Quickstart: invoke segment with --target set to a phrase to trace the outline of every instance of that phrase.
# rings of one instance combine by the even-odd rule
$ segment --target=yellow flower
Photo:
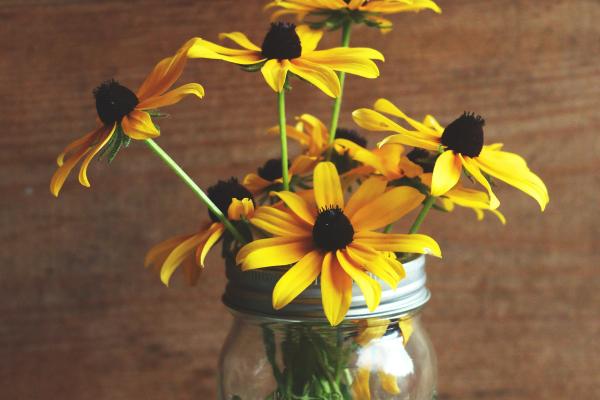
[[[276,190],[277,186],[281,186],[282,182],[282,166],[281,159],[268,159],[262,167],[258,168],[257,173],[250,173],[245,176],[242,184],[255,196],[259,195],[270,190]],[[314,166],[314,159],[301,155],[294,159],[289,169],[289,175],[290,179],[296,174],[308,173]]]
[[[433,239],[425,235],[385,234],[374,231],[397,220],[420,205],[424,196],[411,187],[398,187],[386,191],[386,182],[383,178],[373,177],[365,181],[345,204],[340,179],[335,166],[330,162],[321,162],[315,168],[313,178],[314,203],[294,193],[285,191],[274,193],[288,206],[287,210],[274,207],[260,207],[249,221],[256,227],[269,233],[275,237],[256,240],[242,247],[235,258],[244,270],[294,264],[277,283],[273,292],[273,307],[278,310],[286,306],[320,276],[323,308],[326,316],[332,325],[338,325],[347,313],[352,295],[352,281],[356,282],[364,294],[366,303],[370,310],[374,310],[380,302],[381,287],[368,273],[374,274],[394,288],[405,273],[399,261],[385,256],[384,252],[430,253],[441,257],[440,248]]]
[[[481,221],[484,216],[484,211],[488,211],[492,213],[500,220],[502,224],[506,224],[506,218],[500,211],[491,208],[488,194],[484,192],[464,187],[459,183],[455,187],[451,189],[438,199],[441,203],[441,207],[448,211],[452,211],[455,205],[472,209],[475,213],[478,220]],[[419,176],[420,180],[426,185],[431,187],[432,173],[426,173]]]
[[[391,131],[396,133],[383,140],[379,145],[403,144],[441,153],[435,162],[430,193],[434,196],[442,196],[457,184],[463,169],[488,191],[490,199],[490,207],[495,210],[500,204],[484,174],[494,177],[511,185],[531,196],[537,201],[543,211],[549,200],[547,189],[542,180],[529,169],[524,159],[516,154],[502,151],[502,144],[484,145],[483,125],[484,121],[481,117],[466,113],[444,128],[429,114],[422,123],[407,116],[388,100],[378,99],[373,109],[360,109],[353,112],[353,118],[359,126],[374,131]],[[405,128],[380,113],[385,113],[403,119],[415,130]]]
[[[294,74],[314,85],[331,97],[338,97],[340,93],[340,83],[336,71],[341,71],[361,76],[367,78],[375,78],[379,76],[378,66],[371,60],[384,60],[383,54],[373,49],[367,48],[345,48],[341,47],[324,50],[315,50],[324,32],[312,30],[307,26],[303,25],[297,27],[293,24],[275,23],[271,27],[260,47],[253,43],[241,32],[224,33],[220,35],[220,39],[227,38],[239,45],[242,49],[232,49],[198,38],[194,42],[188,54],[189,58],[199,58],[216,59],[246,66],[255,66],[260,69],[266,81],[275,92],[282,92],[289,72]]]
[[[160,270],[160,277],[163,283],[168,286],[171,277],[178,267],[183,266],[186,279],[190,285],[195,284],[198,278],[200,269],[204,267],[205,258],[209,251],[219,240],[225,231],[223,223],[219,221],[215,215],[209,212],[210,222],[205,223],[200,231],[193,234],[174,237],[155,245],[147,254],[145,260],[145,267],[153,265]],[[238,221],[252,217],[254,213],[254,205],[252,196],[248,190],[238,183],[237,179],[233,178],[227,181],[221,181],[207,190],[209,197],[222,212],[226,212],[229,220]]]
[[[393,395],[397,395],[401,393],[397,380],[397,376],[386,371],[386,360],[394,358],[397,356],[406,356],[406,352],[403,348],[397,349],[391,349],[390,344],[382,343],[381,339],[389,334],[402,335],[403,347],[406,347],[413,331],[412,323],[412,319],[402,319],[393,324],[388,320],[371,319],[361,321],[360,331],[355,341],[362,347],[359,352],[358,365],[358,371],[352,385],[352,390],[355,398],[363,400],[371,400],[370,378],[371,372],[377,372],[381,387],[387,393]],[[393,365],[397,365],[400,360],[394,359]],[[394,350],[399,350],[399,354],[395,354]],[[396,340],[395,337],[390,340]]]
[[[160,132],[154,124],[148,111],[175,104],[188,95],[194,95],[200,98],[204,97],[204,89],[200,84],[196,83],[185,84],[173,90],[169,90],[181,75],[187,59],[186,54],[193,42],[189,41],[174,56],[166,58],[160,61],[135,93],[126,87],[113,80],[106,81],[94,91],[98,116],[99,126],[91,132],[69,144],[57,158],[57,163],[59,167],[51,179],[50,190],[54,197],[58,195],[66,179],[74,167],[82,160],[79,175],[79,182],[86,187],[91,187],[87,175],[87,168],[94,157],[104,149],[110,147],[117,152],[122,144],[127,145],[130,139],[143,140],[159,136]]]
[[[347,1],[343,0],[274,0],[267,4],[264,8],[281,8],[272,13],[272,20],[285,15],[295,15],[300,21],[309,16],[321,17],[332,18],[332,23],[338,25],[344,16],[350,17],[355,21],[360,20],[356,17],[362,16],[363,20],[367,25],[376,26],[385,32],[392,28],[392,22],[380,16],[383,14],[392,14],[404,12],[417,12],[425,9],[429,9],[441,14],[441,10],[435,2],[430,0],[351,0]]]

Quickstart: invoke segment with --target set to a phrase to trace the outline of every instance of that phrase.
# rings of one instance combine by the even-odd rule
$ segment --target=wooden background
[[[135,89],[158,59],[170,54],[191,35],[216,40],[218,32],[241,30],[260,43],[268,22],[257,1],[148,1],[2,0],[0,7],[0,347],[0,398],[10,399],[162,399],[210,399],[215,397],[215,369],[220,346],[232,319],[219,301],[224,285],[221,263],[214,252],[199,287],[189,290],[179,281],[169,290],[141,266],[145,251],[160,239],[195,230],[207,212],[194,197],[144,146],[137,144],[122,152],[110,168],[98,161],[91,168],[92,191],[80,187],[73,176],[57,201],[47,191],[56,156],[65,144],[93,128],[95,115],[91,89],[112,76]],[[440,0],[444,15],[425,13],[395,16],[396,29],[386,37],[366,28],[354,32],[354,45],[376,45],[387,57],[380,80],[368,81],[350,77],[342,123],[350,126],[349,112],[384,95],[414,116],[433,113],[446,124],[464,110],[479,111],[487,120],[487,140],[505,142],[506,148],[522,154],[548,185],[552,202],[542,215],[532,199],[509,187],[497,189],[509,224],[503,228],[493,216],[478,224],[469,210],[431,217],[424,227],[443,245],[445,260],[430,260],[430,286],[434,294],[424,316],[439,356],[441,398],[447,400],[492,399],[600,399],[600,333],[599,212],[600,4],[597,0]],[[183,79],[203,82],[208,94],[203,101],[188,100],[170,109],[173,117],[162,124],[163,134],[159,141],[202,185],[233,175],[240,177],[277,151],[277,145],[264,131],[275,123],[275,97],[259,75],[242,73],[234,66],[220,62],[192,61]],[[308,111],[328,120],[330,100],[313,88],[299,82],[290,96],[289,117]],[[339,41],[334,35],[324,42],[323,48]]]

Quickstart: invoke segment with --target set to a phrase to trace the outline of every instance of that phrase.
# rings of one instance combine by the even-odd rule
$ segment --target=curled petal
[[[133,139],[142,140],[158,137],[161,134],[154,124],[149,114],[143,111],[134,110],[122,119],[121,124],[124,133]]]
[[[182,100],[186,96],[193,95],[201,99],[204,95],[204,89],[199,83],[188,83],[159,96],[149,98],[139,103],[137,107],[138,110],[151,109],[155,109],[175,104]]]
[[[462,163],[459,155],[455,155],[453,151],[447,150],[439,156],[435,163],[432,177],[431,190],[431,195],[438,197],[444,194],[454,187],[458,183],[462,169]]]

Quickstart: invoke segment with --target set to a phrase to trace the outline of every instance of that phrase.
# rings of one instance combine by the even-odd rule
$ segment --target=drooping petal
[[[441,136],[437,131],[422,123],[409,117],[391,102],[388,100],[383,98],[379,98],[374,104],[374,109],[379,112],[386,113],[403,119],[404,120],[415,129],[422,133],[422,134],[430,136],[430,140],[435,140]]]
[[[91,161],[96,155],[110,140],[114,134],[117,126],[115,123],[112,128],[105,138],[101,139],[100,142],[93,146],[86,156],[81,165],[78,178],[81,185],[87,187],[91,187],[87,175],[87,169]]]
[[[316,51],[303,55],[303,59],[313,63],[329,67],[334,70],[348,73],[366,78],[372,79],[377,78],[380,74],[378,67],[371,59],[360,55],[361,52],[373,52],[373,56],[377,57],[377,59],[383,59],[382,54],[371,49],[361,49],[347,48],[335,48],[332,49]]]
[[[144,262],[144,266],[147,268],[153,264],[161,266],[168,255],[172,250],[187,239],[193,235],[181,235],[166,240],[155,245],[149,250],[145,257]]]
[[[308,204],[302,197],[295,193],[287,191],[282,191],[280,192],[271,192],[271,196],[272,195],[279,197],[296,216],[307,223],[311,226],[314,224],[316,216],[316,209]]]
[[[419,206],[426,197],[416,189],[407,186],[393,188],[366,204],[355,212],[351,218],[351,221],[355,231],[372,230],[378,229],[396,221]]]
[[[379,304],[381,296],[381,286],[363,270],[354,264],[352,258],[348,256],[344,250],[337,250],[336,255],[338,262],[345,272],[356,282],[364,296],[367,306],[371,312],[375,310]]]
[[[438,197],[444,194],[458,184],[462,169],[462,164],[460,156],[455,154],[452,150],[446,150],[437,159],[435,163],[432,177],[431,190],[431,195]]]
[[[346,249],[348,256],[358,265],[384,281],[392,288],[396,288],[401,279],[404,278],[405,274],[403,270],[398,270],[397,265],[389,263],[386,256],[379,252],[367,246],[356,243],[351,243]]]
[[[296,262],[306,254],[314,249],[313,240],[302,237],[274,237],[276,238],[257,239],[241,248],[236,257],[237,264],[241,264],[243,271],[254,269],[275,266],[284,266],[292,264]]]
[[[359,145],[349,140],[345,139],[335,139],[334,144],[335,148],[341,151],[346,151],[350,157],[354,160],[359,162],[365,165],[372,167],[380,173],[385,174],[386,170],[380,158],[370,150],[366,149]]]
[[[214,222],[204,234],[202,243],[199,244],[196,251],[195,256],[201,266],[204,267],[204,262],[206,256],[210,250],[214,245],[222,236],[225,228],[221,222]]]
[[[301,25],[296,28],[296,32],[300,39],[302,51],[303,55],[307,53],[313,52],[317,47],[323,35],[323,31],[319,30],[315,30],[311,29],[308,25]]]
[[[314,85],[330,97],[338,97],[341,91],[339,79],[334,70],[326,66],[309,61],[302,58],[297,58],[290,61],[289,66],[289,71],[304,79]]]
[[[226,38],[231,40],[240,46],[245,49],[250,50],[257,52],[261,52],[261,48],[248,39],[248,38],[244,33],[238,32],[232,32],[228,33],[221,33],[218,38],[222,40]]]
[[[205,233],[204,232],[193,235],[181,243],[171,252],[162,265],[160,275],[161,281],[167,286],[169,286],[169,282],[172,275],[186,258],[192,256],[196,248],[203,240]]]
[[[190,83],[181,86],[168,92],[158,96],[149,98],[139,103],[136,107],[137,110],[155,109],[175,104],[182,100],[185,96],[194,95],[201,99],[204,95],[204,89],[199,83]]]
[[[315,281],[320,274],[323,260],[323,254],[318,250],[313,250],[305,255],[280,278],[274,288],[272,301],[274,309],[278,310],[286,306],[292,301],[310,285]]]
[[[288,69],[289,71],[291,65],[288,60],[281,60],[281,61],[272,59],[266,62],[261,69],[263,76],[270,87],[276,92],[280,92],[283,90],[287,75]]]
[[[330,162],[321,162],[315,167],[313,181],[315,199],[319,210],[329,207],[339,207],[343,209],[344,205],[344,201],[341,183],[337,170],[334,164]]]
[[[332,326],[337,326],[342,322],[350,307],[352,296],[352,280],[342,268],[332,252],[327,252],[323,259],[321,274],[321,282],[322,302],[325,315]]]
[[[354,194],[350,198],[344,209],[344,214],[351,219],[355,212],[384,193],[387,185],[387,183],[385,179],[381,177],[371,177],[363,182]]]
[[[464,167],[471,176],[487,190],[490,198],[490,208],[493,209],[499,208],[500,202],[492,190],[491,186],[487,180],[480,171],[478,164],[473,159],[469,157],[463,156],[459,154],[460,159]],[[434,171],[434,175],[433,179],[435,180],[435,168]]]
[[[273,207],[264,206],[258,208],[255,213],[253,218],[249,219],[251,223],[258,228],[273,235],[287,237],[292,236],[307,237],[311,235],[311,226],[299,219],[291,213],[283,211]]]
[[[124,117],[121,122],[121,126],[125,134],[133,139],[142,140],[158,137],[161,132],[157,129],[148,113],[143,111],[134,110]]]
[[[77,139],[69,144],[64,149],[58,156],[56,160],[58,167],[62,166],[64,162],[64,158],[70,153],[75,152],[79,152],[81,149],[90,147],[91,144],[98,141],[97,137],[103,137],[106,132],[108,128],[102,125],[92,131],[88,133],[82,137]]]
[[[265,60],[259,51],[243,49],[231,49],[200,38],[194,38],[196,39],[193,44],[189,49],[187,53],[189,58],[200,58],[213,59],[225,61],[240,65],[250,65],[259,63]]]
[[[515,154],[499,150],[491,149],[485,146],[479,157],[472,159],[472,163],[476,164],[482,170],[486,173],[526,193],[537,201],[542,211],[544,210],[549,201],[548,191],[543,181],[529,169],[524,159]]]
[[[359,232],[354,235],[354,242],[361,245],[370,247],[376,250],[382,251],[429,254],[433,255],[437,257],[441,257],[441,251],[436,241],[427,235],[417,234],[386,234],[378,232]]]

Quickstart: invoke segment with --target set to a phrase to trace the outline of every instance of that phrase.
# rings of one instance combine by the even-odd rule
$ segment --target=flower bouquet
[[[503,150],[500,143],[484,144],[484,118],[468,111],[444,126],[431,115],[414,120],[388,99],[377,99],[372,106],[352,111],[353,121],[366,132],[389,133],[374,149],[353,127],[338,127],[346,73],[373,80],[379,77],[377,62],[384,62],[384,56],[374,48],[350,47],[351,31],[360,24],[388,33],[393,24],[383,16],[400,12],[430,10],[440,14],[440,8],[431,0],[275,0],[266,5],[274,20],[291,15],[300,23],[272,22],[260,46],[240,32],[222,33],[219,39],[232,41],[236,47],[228,47],[197,37],[188,40],[173,55],[160,61],[135,92],[115,80],[107,80],[94,90],[98,118],[95,129],[69,144],[57,158],[58,167],[50,182],[51,193],[57,197],[71,171],[79,165],[78,182],[89,188],[87,169],[94,158],[105,158],[109,163],[133,141],[141,141],[183,180],[208,209],[208,217],[199,230],[169,239],[152,247],[144,263],[158,274],[167,287],[177,269],[191,286],[198,282],[208,251],[220,242],[229,282],[223,299],[237,317],[221,356],[219,395],[223,399],[432,399],[435,395],[435,357],[419,320],[419,311],[430,296],[425,286],[424,253],[441,258],[441,251],[434,238],[417,232],[431,209],[450,213],[456,206],[471,208],[479,220],[489,211],[505,224],[493,187],[498,179],[534,197],[543,211],[549,200],[545,185],[520,156]],[[154,141],[161,133],[158,123],[165,115],[162,109],[191,95],[201,99],[205,93],[200,83],[188,83],[173,89],[190,59],[214,59],[238,65],[244,72],[260,73],[277,98],[277,125],[264,131],[279,140],[281,158],[271,159],[239,181],[233,177],[216,182],[205,191]],[[328,125],[314,115],[300,113],[289,125],[284,101],[295,84],[311,86],[334,99]],[[324,33],[341,30],[341,47],[317,49]],[[392,233],[393,225],[415,210],[417,215],[407,233]],[[302,152],[290,158],[288,154],[288,139],[297,142]]]

